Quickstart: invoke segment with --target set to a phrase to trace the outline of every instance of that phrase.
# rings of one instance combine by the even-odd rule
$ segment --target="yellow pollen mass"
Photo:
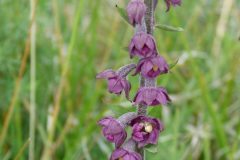
[[[153,129],[153,127],[150,123],[146,123],[145,126],[145,128],[144,128],[147,133],[151,133]]]
[[[158,70],[158,66],[156,65],[153,66],[153,71],[157,71]]]
[[[123,160],[123,158],[121,157],[117,160]]]

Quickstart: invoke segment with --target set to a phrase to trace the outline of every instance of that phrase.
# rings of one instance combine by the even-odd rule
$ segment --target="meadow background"
[[[106,160],[114,147],[104,140],[97,125],[97,121],[105,115],[119,116],[123,112],[136,110],[123,96],[118,97],[107,92],[105,81],[96,81],[95,77],[97,73],[107,68],[117,69],[123,65],[137,60],[129,60],[129,54],[124,49],[128,44],[134,31],[119,15],[115,7],[116,3],[122,7],[126,7],[127,1],[119,0],[38,0],[35,6],[30,4],[30,0],[0,0],[0,160],[27,160],[29,153],[33,160]],[[172,69],[171,73],[158,78],[158,84],[166,87],[173,101],[170,105],[148,110],[150,114],[160,118],[165,125],[165,130],[159,138],[158,153],[147,152],[147,160],[240,160],[240,40],[240,0],[183,0],[183,4],[167,13],[164,2],[160,0],[156,13],[156,23],[166,24],[184,28],[184,32],[168,32],[161,30],[154,30],[159,52],[171,63],[179,58],[179,63]],[[133,97],[138,87],[138,77],[131,77],[132,86],[131,97]],[[36,117],[35,133],[29,133],[29,126],[34,129],[33,121]],[[30,135],[35,137],[35,145],[34,150],[30,139]],[[36,30],[31,28],[36,25]]]

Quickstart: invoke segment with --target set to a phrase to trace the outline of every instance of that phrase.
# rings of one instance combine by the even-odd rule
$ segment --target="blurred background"
[[[118,97],[107,92],[106,81],[96,81],[95,77],[98,72],[110,68],[116,69],[137,59],[130,60],[128,52],[124,49],[128,44],[134,32],[133,28],[124,21],[116,10],[115,5],[125,8],[128,0],[38,0],[35,5],[28,0],[0,0],[0,142],[0,160],[27,160],[29,155],[32,159],[53,160],[106,160],[111,153],[113,146],[105,141],[97,124],[98,120],[105,115],[118,116],[128,111],[136,110],[122,95]],[[165,129],[160,136],[157,148],[157,153],[147,152],[147,160],[240,160],[240,101],[239,97],[240,85],[240,29],[240,0],[183,0],[182,7],[172,8],[167,14],[165,3],[160,0],[156,12],[156,23],[170,25],[184,28],[184,32],[169,32],[156,29],[154,33],[160,53],[171,63],[175,62],[179,57],[179,63],[172,69],[170,74],[164,75],[158,78],[158,85],[166,87],[173,101],[169,106],[150,108],[148,114],[160,118],[165,125]],[[138,87],[138,77],[129,77],[133,87],[130,94],[132,98]],[[35,144],[28,138],[35,137]]]

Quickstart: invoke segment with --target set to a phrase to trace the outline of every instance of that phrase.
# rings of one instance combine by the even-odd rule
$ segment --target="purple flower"
[[[142,0],[131,0],[128,5],[127,7],[127,11],[130,23],[134,26],[137,24],[142,24],[142,20],[146,12],[146,6]]]
[[[181,0],[165,0],[165,2],[167,6],[167,11],[169,11],[171,6],[174,6],[179,5],[180,7],[181,3]]]
[[[109,141],[115,143],[116,148],[117,147],[120,147],[123,143],[127,137],[127,134],[125,130],[124,126],[123,126],[115,119],[111,117],[106,117],[102,119],[97,123],[103,127],[102,130],[102,132],[105,138]]]
[[[127,99],[129,96],[129,92],[131,88],[131,86],[129,82],[127,81],[126,77],[123,76],[112,70],[107,70],[102,72],[97,75],[97,78],[104,78],[108,80],[108,89],[110,93],[119,94],[117,95],[121,94],[124,89]]]
[[[171,101],[166,90],[164,88],[160,87],[143,87],[139,89],[133,101],[136,104],[143,104],[149,106],[155,106],[160,104],[165,105],[169,102]]]
[[[157,55],[157,51],[155,41],[153,37],[149,34],[142,32],[140,32],[136,34],[135,35],[132,39],[130,44],[129,47],[130,56],[131,58],[137,55],[137,56],[142,57],[149,57],[155,55]]]
[[[142,159],[141,155],[135,152],[129,151],[125,149],[121,148],[118,148],[120,149],[116,149],[115,152],[114,150],[110,158],[110,160],[142,160]]]
[[[169,69],[169,67],[167,63],[164,58],[160,56],[158,56],[154,57],[144,58],[140,60],[136,68],[136,72],[133,74],[135,75],[140,72],[142,73],[140,74],[146,78],[155,78],[159,75],[161,74],[168,73]]]
[[[133,140],[134,140],[138,143],[138,147],[144,147],[145,145],[152,144],[157,144],[159,135],[160,132],[163,131],[163,126],[159,120],[158,119],[144,116],[138,116],[138,117],[132,120],[131,123],[130,123],[133,128],[132,135]]]

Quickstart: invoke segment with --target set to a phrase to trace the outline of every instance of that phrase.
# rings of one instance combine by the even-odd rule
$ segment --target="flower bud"
[[[142,0],[131,0],[128,5],[127,7],[127,11],[129,19],[129,21],[134,27],[137,24],[142,24],[142,20],[146,12],[146,6]]]

